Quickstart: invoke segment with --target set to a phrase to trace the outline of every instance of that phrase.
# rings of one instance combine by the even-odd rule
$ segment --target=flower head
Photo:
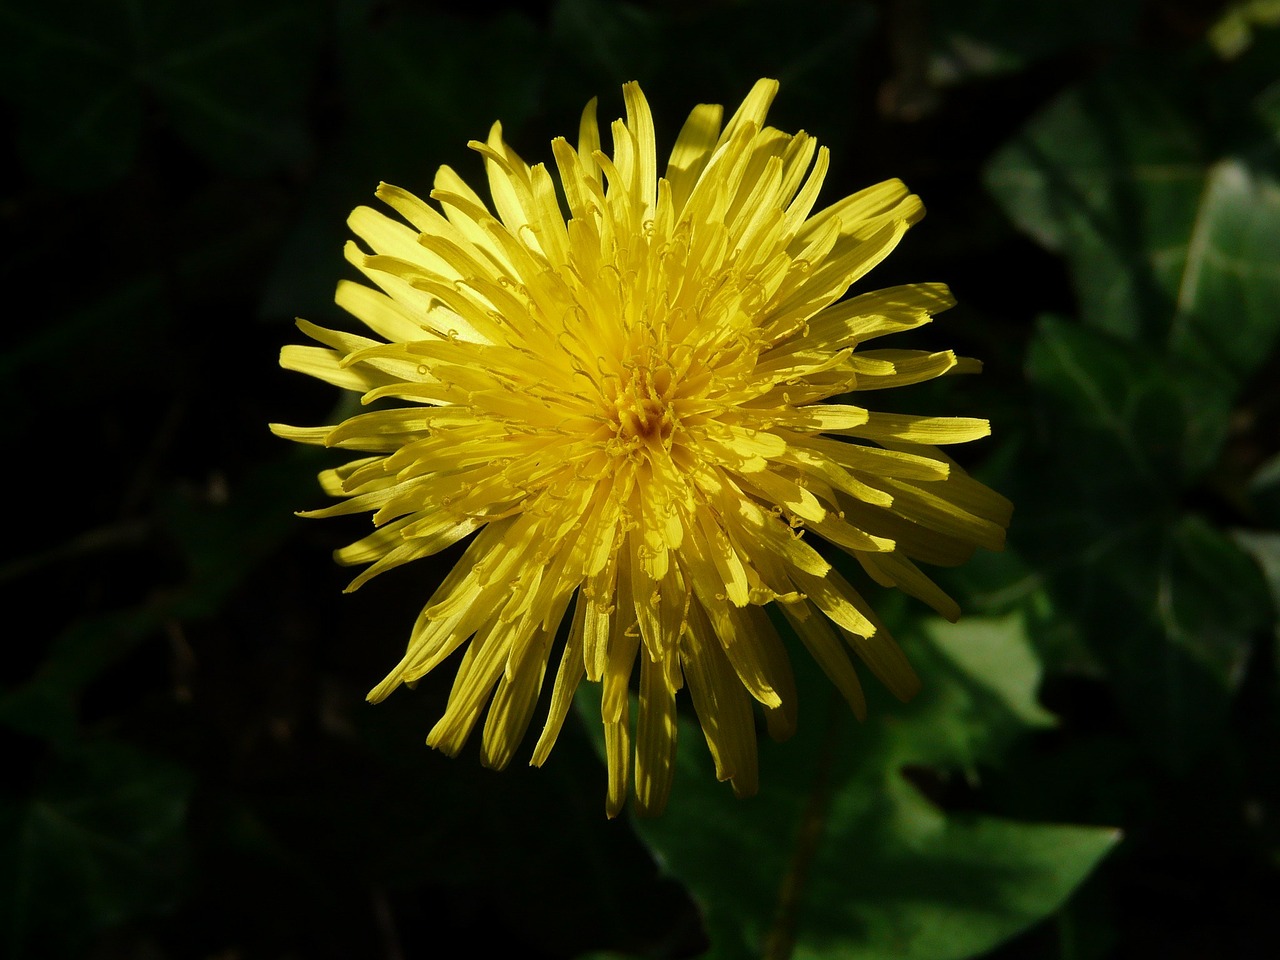
[[[866,710],[851,652],[898,697],[911,697],[919,681],[870,608],[815,545],[820,539],[849,553],[877,584],[897,586],[953,620],[959,609],[914,563],[957,564],[978,546],[1001,548],[1011,507],[936,448],[987,435],[986,420],[876,413],[861,405],[863,393],[980,368],[952,353],[863,348],[872,338],[917,327],[954,303],[942,284],[913,284],[842,299],[924,213],[902,183],[888,180],[812,213],[829,161],[811,136],[764,126],[777,83],[761,79],[725,125],[718,104],[695,107],[660,172],[651,111],[637,84],[624,85],[626,119],[612,123],[612,155],[602,151],[593,102],[584,111],[576,149],[561,137],[551,145],[567,218],[551,171],[517,157],[495,124],[479,151],[487,171],[491,207],[448,166],[438,170],[430,203],[385,183],[376,193],[401,219],[361,206],[348,221],[365,246],[348,243],[347,259],[375,285],[340,282],[335,300],[377,334],[373,339],[299,323],[321,346],[286,346],[281,365],[360,393],[363,401],[397,400],[332,427],[272,427],[282,437],[370,454],[320,476],[326,492],[347,498],[312,517],[372,511],[376,531],[335,554],[342,564],[370,564],[352,584],[470,538],[461,558],[424,606],[401,661],[369,695],[376,702],[465,647],[444,714],[428,735],[430,745],[456,755],[483,714],[482,761],[495,769],[507,765],[530,724],[563,618],[570,618],[533,764],[547,759],[582,677],[601,684],[610,816],[620,811],[632,787],[640,811],[659,811],[669,794],[676,750],[676,692],[687,686],[720,778],[747,795],[757,786],[755,700],[775,737],[788,736],[796,723],[796,696],[787,653],[766,607],[778,610],[860,717]],[[633,724],[630,685],[638,667],[638,710]]]

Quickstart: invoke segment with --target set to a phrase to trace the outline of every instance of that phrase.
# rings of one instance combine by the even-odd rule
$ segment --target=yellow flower
[[[503,139],[499,123],[474,148],[484,159],[493,210],[449,167],[439,169],[429,203],[385,183],[376,193],[404,222],[362,206],[348,220],[369,251],[348,242],[345,256],[378,288],[342,281],[335,300],[378,335],[371,339],[298,322],[321,346],[288,346],[280,363],[373,400],[400,400],[329,427],[272,426],[281,437],[372,454],[320,475],[326,492],[349,498],[310,517],[372,511],[376,532],[335,553],[341,564],[372,564],[351,584],[473,538],[416,620],[404,658],[368,696],[373,702],[418,679],[465,646],[446,709],[427,742],[454,756],[485,712],[481,761],[497,769],[509,763],[531,720],[563,617],[574,607],[533,765],[546,761],[582,678],[601,683],[610,817],[626,803],[634,752],[634,791],[640,812],[660,812],[671,788],[677,733],[677,691],[686,683],[719,776],[743,796],[757,790],[755,700],[777,739],[795,729],[796,697],[787,651],[765,608],[773,604],[861,718],[866,707],[849,651],[901,699],[915,694],[918,678],[865,601],[814,545],[818,537],[848,552],[876,583],[899,587],[953,620],[959,609],[914,563],[959,564],[978,546],[1000,549],[1012,505],[967,475],[935,447],[988,435],[986,420],[887,414],[830,399],[980,368],[950,352],[862,349],[867,340],[922,325],[954,302],[942,284],[913,284],[841,299],[924,213],[920,200],[896,180],[871,187],[812,214],[829,156],[810,136],[764,126],[778,83],[761,79],[723,128],[720,105],[698,105],[684,124],[661,176],[651,113],[637,83],[624,85],[626,119],[612,123],[612,156],[602,151],[593,100],[583,113],[576,149],[560,137],[551,144],[568,220],[547,166],[528,166]],[[629,687],[638,663],[638,706],[634,726]]]

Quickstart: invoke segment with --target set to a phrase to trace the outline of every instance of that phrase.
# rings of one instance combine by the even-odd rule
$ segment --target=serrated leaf
[[[1088,558],[1088,573],[1060,577],[1056,592],[1060,611],[1074,619],[1101,660],[1108,665],[1121,709],[1152,755],[1174,771],[1185,772],[1220,740],[1255,635],[1269,616],[1265,589],[1254,566],[1226,537],[1199,518],[1188,516],[1142,529],[1142,533]]]

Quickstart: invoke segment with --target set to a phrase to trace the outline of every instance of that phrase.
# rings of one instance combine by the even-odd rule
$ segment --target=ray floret
[[[978,362],[950,353],[864,347],[878,337],[918,327],[954,303],[945,285],[924,282],[846,296],[924,214],[920,200],[894,179],[818,208],[829,154],[806,133],[787,134],[764,123],[778,83],[761,79],[725,123],[719,105],[696,106],[660,166],[651,112],[638,84],[624,85],[625,117],[610,125],[611,153],[603,151],[594,100],[583,113],[576,146],[561,137],[552,143],[553,163],[530,166],[504,141],[500,124],[472,146],[484,164],[488,201],[445,166],[426,200],[384,183],[376,194],[395,216],[364,206],[352,212],[346,258],[367,282],[342,281],[335,300],[369,329],[366,337],[298,322],[316,345],[285,347],[281,365],[357,393],[370,410],[330,427],[272,426],[283,438],[358,452],[358,459],[321,475],[322,488],[342,500],[309,516],[371,512],[375,532],[336,552],[339,563],[365,566],[351,590],[378,573],[466,542],[460,558],[423,606],[402,659],[369,696],[376,702],[461,652],[451,694],[427,742],[452,756],[480,726],[482,762],[499,769],[511,760],[532,722],[552,665],[549,707],[531,762],[546,761],[581,682],[598,684],[608,772],[607,813],[616,816],[632,792],[639,812],[660,812],[672,787],[680,690],[687,689],[720,778],[742,796],[757,790],[755,703],[775,738],[791,734],[798,713],[788,651],[766,610],[773,605],[860,718],[866,710],[856,662],[905,700],[920,686],[912,668],[859,592],[832,566],[826,546],[849,554],[875,583],[897,587],[954,620],[959,608],[915,563],[960,564],[978,547],[1001,548],[1011,504],[967,474],[938,447],[986,436],[985,419],[891,415],[864,406],[864,393],[980,369]]]

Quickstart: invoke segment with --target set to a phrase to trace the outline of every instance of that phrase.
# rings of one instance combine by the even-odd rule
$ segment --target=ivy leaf
[[[991,161],[985,173],[988,187],[1013,221],[1040,243],[1068,259],[1084,322],[1124,339],[1158,345],[1202,366],[1210,388],[1233,395],[1266,360],[1280,337],[1280,316],[1273,307],[1280,297],[1280,271],[1271,252],[1280,247],[1280,167],[1274,146],[1265,144],[1213,162],[1201,132],[1156,77],[1111,74],[1068,91],[1051,104]]]
[[[927,685],[911,705],[874,704],[867,724],[857,727],[808,658],[794,658],[800,687],[801,728],[787,745],[761,744],[762,788],[759,797],[737,803],[716,783],[695,723],[682,721],[676,790],[664,816],[635,825],[673,876],[688,886],[703,904],[715,959],[789,955],[799,958],[845,956],[948,960],[980,954],[1055,910],[1119,839],[1112,829],[1013,822],[990,816],[947,812],[922,795],[912,780],[945,783],[953,775],[976,781],[982,764],[996,761],[1011,738],[1053,722],[1034,700],[1040,669],[1019,616],[972,620],[959,627],[930,620],[916,635],[909,654]]]
[[[1162,343],[1167,336],[1184,269],[1197,205],[1205,184],[1205,167],[1199,133],[1155,77],[1111,74],[1067,91],[1030,122],[1018,136],[995,156],[984,172],[988,188],[1013,222],[1044,246],[1067,258],[1085,322],[1125,339]]]
[[[1107,513],[1112,508],[1128,511],[1132,505],[1168,505],[1199,480],[1218,457],[1227,432],[1230,409],[1227,397],[1204,382],[1199,367],[1175,360],[1163,361],[1149,351],[1094,330],[1051,317],[1042,318],[1028,354],[1027,370],[1045,405],[1043,426],[1054,436],[1073,483],[1081,486],[1076,502],[1095,497]]]
[[[1193,369],[1177,359],[1163,361],[1093,329],[1047,320],[1041,324],[1029,355],[1028,373],[1039,390],[1043,445],[1026,456],[1019,489],[1010,490],[1021,511],[1013,535],[1016,546],[1043,575],[1061,620],[1073,624],[1081,639],[1111,671],[1119,704],[1151,753],[1173,769],[1184,771],[1220,737],[1254,637],[1268,616],[1267,594],[1254,565],[1218,529],[1183,507],[1183,498],[1215,460],[1226,430],[1229,407],[1221,394],[1204,388]]]
[[[1280,249],[1280,189],[1275,164],[1250,164],[1239,158],[1227,158],[1211,168],[1193,229],[1178,299],[1178,313],[1171,333],[1171,347],[1180,355],[1212,361],[1236,382],[1245,382],[1266,360],[1280,337],[1280,264],[1275,252]]]

